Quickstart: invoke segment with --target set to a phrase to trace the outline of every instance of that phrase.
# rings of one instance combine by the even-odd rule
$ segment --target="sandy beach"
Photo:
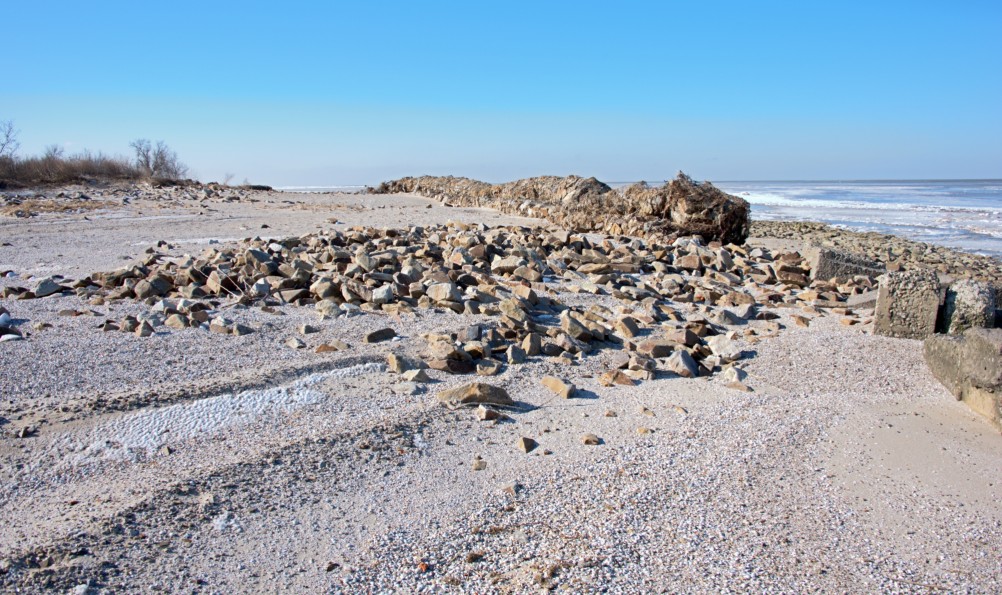
[[[496,327],[494,311],[456,312],[446,307],[360,310],[322,320],[315,307],[228,298],[213,300],[208,312],[254,331],[243,336],[154,324],[151,336],[101,330],[104,322],[149,316],[152,306],[137,299],[99,300],[73,292],[72,281],[148,261],[181,261],[188,255],[312,234],[468,224],[557,233],[548,222],[401,194],[314,194],[225,189],[207,194],[196,188],[68,188],[62,206],[0,217],[0,288],[33,287],[50,276],[69,289],[37,299],[0,298],[25,339],[0,343],[0,589],[6,592],[443,592],[510,593],[563,592],[1000,592],[1002,584],[1002,434],[956,399],[927,370],[920,341],[872,335],[872,308],[839,313],[792,299],[765,299],[757,305],[776,316],[715,325],[742,351],[734,372],[685,378],[659,367],[634,385],[601,382],[622,352],[608,346],[505,363],[494,377],[425,370],[430,382],[415,382],[388,370],[388,354],[415,356],[427,348],[428,336]],[[532,282],[544,302],[639,319],[642,339],[662,336],[671,322],[643,318],[651,304],[574,284],[566,274]],[[504,388],[517,404],[493,420],[481,421],[475,408],[448,408],[435,395],[476,380]],[[765,248],[774,256],[805,248],[802,235],[771,232],[770,238],[749,238],[746,249]],[[682,321],[719,315],[719,309],[682,301],[670,303]],[[540,382],[549,375],[575,385],[574,398],[562,398]],[[634,277],[655,287],[660,272],[640,268]],[[390,340],[366,343],[367,333],[393,328]],[[620,238],[595,236],[593,245],[618,245]],[[516,445],[522,437],[537,443],[527,454]],[[855,243],[846,231],[839,246]]]

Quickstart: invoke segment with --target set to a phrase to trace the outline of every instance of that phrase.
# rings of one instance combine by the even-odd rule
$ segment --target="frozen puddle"
[[[318,384],[329,379],[356,377],[385,372],[385,364],[372,362],[309,375],[287,385],[263,389],[224,394],[188,403],[183,403],[152,410],[132,413],[96,427],[82,436],[68,439],[66,446],[76,452],[67,459],[72,465],[107,460],[134,460],[156,456],[158,449],[165,445],[213,435],[222,430],[249,423],[263,417],[281,415],[321,401],[326,397],[324,393],[313,388]]]

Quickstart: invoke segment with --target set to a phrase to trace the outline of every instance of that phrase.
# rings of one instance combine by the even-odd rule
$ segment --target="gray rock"
[[[940,282],[936,273],[928,270],[916,270],[912,271],[889,273],[882,278],[876,302],[874,334],[903,338],[924,339],[935,332],[939,310],[945,298],[945,291]]]
[[[994,326],[996,296],[994,287],[987,283],[979,281],[965,279],[957,281],[947,288],[942,320],[940,322],[940,330],[953,335],[959,335],[971,328],[990,328]]]
[[[383,285],[373,290],[372,295],[371,302],[375,304],[387,304],[393,301],[393,289],[391,285]]]
[[[742,358],[742,351],[736,342],[729,339],[725,336],[721,335],[714,335],[716,336],[707,337],[705,341],[715,355],[719,356],[723,363],[729,363]]]
[[[456,302],[462,301],[462,294],[457,286],[453,283],[437,283],[429,286],[426,291],[426,295],[433,300],[437,302],[447,301]]]
[[[57,283],[52,277],[47,277],[40,280],[36,286],[35,290],[33,292],[36,297],[39,298],[45,297],[64,291],[65,288]]]
[[[332,299],[324,299],[316,303],[315,310],[321,319],[336,318],[341,312],[341,310],[338,303]]]
[[[694,378],[698,376],[699,370],[698,366],[695,361],[687,351],[683,350],[676,351],[664,361],[664,365],[667,370],[686,378]]]

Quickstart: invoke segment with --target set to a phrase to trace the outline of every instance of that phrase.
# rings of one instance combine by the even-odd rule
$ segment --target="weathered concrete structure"
[[[876,277],[886,273],[886,268],[880,263],[870,259],[843,251],[819,246],[811,246],[806,251],[806,256],[810,265],[812,279],[827,280],[839,277],[844,278],[859,275],[864,275]]]
[[[991,420],[993,424],[1002,429],[1002,329],[973,328],[968,330],[961,336],[937,334],[929,337],[924,344],[924,353],[927,364],[934,375],[941,382],[960,400],[964,401],[971,409]]]
[[[972,328],[990,328],[995,326],[996,302],[996,292],[994,287],[986,282],[964,279],[953,283],[947,288],[943,312],[941,318],[939,331],[954,335],[959,335]]]
[[[940,307],[945,301],[945,290],[935,272],[927,270],[888,273],[881,282],[876,301],[874,333],[894,337],[918,339],[924,339],[936,331]]]

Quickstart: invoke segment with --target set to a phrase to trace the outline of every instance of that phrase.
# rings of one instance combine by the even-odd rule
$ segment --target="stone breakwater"
[[[501,184],[491,184],[466,178],[425,176],[404,178],[383,183],[369,191],[376,194],[413,193],[457,206],[492,208],[509,214],[545,218],[554,224],[578,232],[593,232],[640,237],[654,240],[669,241],[679,236],[700,235],[704,240],[740,244],[748,237],[750,222],[750,205],[743,199],[723,192],[708,182],[698,183],[680,172],[674,180],[660,187],[651,187],[642,182],[617,190],[593,178],[544,176],[519,180]]]
[[[873,232],[855,232],[816,222],[754,221],[751,227],[751,236],[755,238],[774,238],[814,244],[859,254],[878,262],[892,272],[897,271],[921,269],[932,269],[939,273],[958,279],[965,278],[981,280],[997,284],[1002,283],[1002,260],[988,256],[967,253],[941,246]]]

